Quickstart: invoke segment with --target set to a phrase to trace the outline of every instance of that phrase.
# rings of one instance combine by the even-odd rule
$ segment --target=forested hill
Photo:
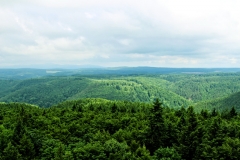
[[[141,83],[137,81],[137,78],[121,77],[103,78],[105,77],[91,77],[73,76],[71,77],[53,77],[22,80],[12,81],[14,80],[0,80],[2,86],[2,90],[0,92],[0,101],[7,102],[24,102],[33,104],[38,105],[42,107],[48,107],[66,100],[72,100],[82,98],[103,98],[111,100],[122,100],[140,102],[149,102],[153,100],[158,97],[164,104],[169,105],[176,107],[184,106],[186,107],[191,104],[188,100],[171,91],[167,90],[163,87],[159,86],[154,86],[150,84],[146,83]]]
[[[0,79],[0,84],[1,88],[0,93],[0,102],[24,102],[29,103],[43,107],[48,107],[57,104],[66,100],[76,100],[80,98],[103,98],[111,100],[123,100],[135,102],[151,102],[158,97],[162,101],[164,105],[169,106],[174,108],[193,106],[197,105],[203,108],[211,110],[214,107],[230,109],[233,105],[220,99],[223,99],[235,93],[240,92],[239,73],[182,73],[180,74],[171,74],[125,75],[112,75],[108,74],[102,75],[83,75],[61,76],[51,76],[18,80],[20,79]],[[239,97],[238,96],[233,96],[228,102],[238,101]],[[240,107],[237,102],[235,106],[238,111]],[[213,100],[214,103],[206,104],[207,102]],[[220,100],[217,104],[217,100]]]
[[[215,108],[217,110],[221,111],[230,110],[231,107],[235,107],[238,112],[240,112],[240,92],[236,92],[238,93],[235,93],[229,96],[221,98],[213,99],[214,100],[204,101],[200,102],[195,105],[196,110],[201,111],[199,110],[206,109],[211,110]]]
[[[6,160],[23,159],[66,159],[96,160],[117,159],[126,160],[131,159],[135,160],[170,159],[177,160],[184,159],[188,160],[209,159],[238,159],[240,156],[240,118],[233,108],[230,112],[221,113],[214,110],[213,112],[203,111],[199,113],[194,112],[193,107],[173,109],[164,106],[157,99],[153,104],[147,103],[120,101],[112,101],[101,99],[83,99],[76,101],[68,101],[49,108],[40,108],[29,104],[11,103],[0,103],[0,159]]]

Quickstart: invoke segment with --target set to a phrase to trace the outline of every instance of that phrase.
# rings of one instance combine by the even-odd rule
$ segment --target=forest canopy
[[[111,101],[103,99],[83,99],[75,101],[67,101],[48,108],[40,108],[33,105],[21,103],[0,103],[0,155],[1,159],[84,159],[88,160],[93,159],[190,159],[238,159],[240,156],[240,142],[239,138],[240,132],[240,118],[235,109],[233,107],[230,111],[221,113],[215,110],[211,111],[202,110],[200,113],[195,112],[193,107],[174,109],[164,106],[157,98],[153,103],[146,103],[122,101]]]
[[[161,74],[152,73],[146,74],[127,74],[133,72],[128,68],[124,74],[119,71],[115,74],[101,74],[104,70],[95,70],[93,74],[83,74],[67,71],[56,72],[52,71],[47,73],[43,70],[13,70],[9,72],[0,72],[5,77],[0,79],[0,159],[84,159],[89,160],[94,159],[134,159],[138,160],[167,159],[240,159],[240,119],[239,115],[240,107],[240,88],[239,77],[240,73],[236,72],[228,73],[210,72],[173,73]]]

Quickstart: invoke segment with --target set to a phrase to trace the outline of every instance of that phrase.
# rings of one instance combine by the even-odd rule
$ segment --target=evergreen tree
[[[16,160],[21,159],[21,154],[19,154],[17,147],[15,147],[10,141],[5,149],[4,148],[3,155],[3,159],[6,160]]]
[[[181,157],[178,153],[174,148],[170,148],[166,147],[168,148],[160,148],[155,151],[153,158],[155,160],[169,160],[167,159],[172,160],[181,160]]]
[[[19,144],[20,140],[25,132],[25,126],[23,124],[22,120],[18,118],[18,120],[13,132],[12,139],[13,144],[15,145]]]
[[[22,138],[20,140],[18,147],[19,153],[23,156],[21,157],[25,157],[25,159],[34,159],[35,155],[35,153],[34,144],[32,143],[30,138],[25,134],[23,134]]]
[[[230,116],[231,118],[237,116],[237,112],[235,108],[236,107],[232,107],[230,111]]]
[[[163,147],[164,146],[164,142],[166,138],[166,130],[164,122],[163,114],[163,110],[162,103],[159,102],[159,99],[156,99],[153,105],[153,107],[150,112],[149,122],[149,126],[148,139],[146,143],[146,147],[149,149],[151,154],[153,154],[159,147]]]
[[[197,146],[198,145],[197,140],[195,136],[197,127],[198,124],[196,115],[193,109],[194,108],[190,106],[187,110],[187,115],[186,113],[187,119],[187,123],[186,127],[182,128],[185,130],[182,130],[180,140],[180,147],[179,145],[178,150],[181,154],[183,159],[193,159]]]
[[[54,160],[63,160],[64,158],[63,159],[64,153],[64,149],[62,144],[60,143],[58,147],[59,148],[56,148],[55,152],[55,156]]]
[[[211,116],[214,117],[218,115],[218,113],[215,107],[212,111]]]

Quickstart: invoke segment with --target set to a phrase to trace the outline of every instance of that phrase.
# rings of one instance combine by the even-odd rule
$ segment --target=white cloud
[[[96,18],[96,14],[92,13],[85,12],[85,16],[90,19],[94,18],[95,16]]]
[[[110,56],[106,54],[102,54],[99,56],[105,59],[109,59],[110,57]]]
[[[119,43],[126,46],[130,45],[131,41],[130,39],[122,39],[118,41],[120,42]]]
[[[43,0],[39,1],[21,0],[17,1],[3,0],[0,3],[0,58],[1,66],[10,66],[15,64],[24,65],[26,62],[33,65],[36,63],[42,64],[49,63],[56,64],[81,63],[94,64],[106,66],[120,65],[143,65],[175,67],[240,67],[239,61],[240,41],[240,11],[238,8],[240,2],[232,0],[227,1],[223,0],[202,1],[192,0],[184,0],[180,1],[174,0],[163,1],[157,0],[150,1],[136,0],[129,1],[121,0],[112,1],[108,0],[97,1],[93,0],[83,1],[63,0],[59,1],[55,0]],[[2,62],[7,60],[9,64]]]

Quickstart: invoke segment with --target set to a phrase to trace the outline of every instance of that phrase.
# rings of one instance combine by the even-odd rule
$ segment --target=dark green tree
[[[157,149],[154,153],[154,159],[159,160],[169,160],[167,159],[172,160],[181,160],[181,157],[178,153],[174,148],[170,148],[166,147],[168,148],[161,148]]]
[[[180,140],[179,138],[180,145],[178,148],[179,153],[181,153],[183,159],[193,159],[198,143],[196,142],[198,142],[196,138],[196,132],[195,132],[197,128],[198,122],[197,117],[193,109],[193,107],[189,106],[191,107],[188,107],[186,116],[187,120],[187,123],[185,127],[182,127],[182,130],[180,136]]]
[[[230,111],[230,117],[232,118],[236,116],[237,116],[237,112],[235,108],[236,107],[232,107]]]
[[[162,103],[160,103],[159,99],[156,99],[153,105],[153,107],[150,112],[149,123],[149,129],[147,137],[146,147],[149,149],[151,154],[152,154],[159,148],[164,146],[164,142],[166,139],[166,130],[164,122],[163,111]]]
[[[211,111],[211,116],[214,117],[218,115],[219,114],[216,109],[217,108],[213,108],[212,113]]]
[[[21,159],[21,154],[19,154],[17,147],[15,147],[10,141],[5,149],[4,148],[3,155],[3,159],[6,160],[16,160]]]
[[[34,144],[32,143],[30,138],[25,134],[23,134],[22,138],[20,140],[18,147],[19,152],[22,156],[23,157],[26,159],[34,159],[35,155],[35,151]]]

